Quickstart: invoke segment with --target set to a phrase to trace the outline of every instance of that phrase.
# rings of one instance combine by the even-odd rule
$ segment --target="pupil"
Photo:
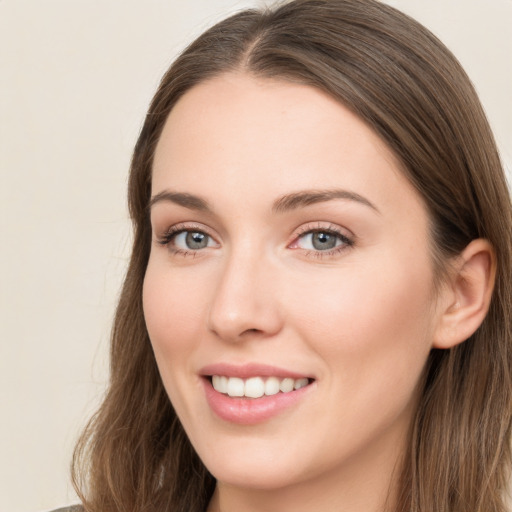
[[[327,250],[335,247],[336,243],[336,237],[328,233],[322,232],[316,232],[318,233],[313,233],[312,242],[313,247],[318,250]]]
[[[191,249],[199,249],[203,248],[207,246],[208,238],[204,233],[196,232],[189,232],[186,237],[186,245]]]

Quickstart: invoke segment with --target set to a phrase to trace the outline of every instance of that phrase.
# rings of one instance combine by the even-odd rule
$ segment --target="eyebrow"
[[[359,203],[372,209],[378,213],[380,213],[377,207],[366,198],[356,193],[342,189],[329,189],[325,190],[309,190],[288,194],[275,201],[272,210],[276,213],[280,213],[319,203],[330,201],[334,199],[340,199],[352,201]]]
[[[356,202],[368,207],[379,213],[378,208],[366,198],[356,193],[342,189],[329,189],[325,190],[308,190],[287,194],[279,198],[273,203],[272,210],[275,213],[282,213],[311,205],[336,199],[342,199]],[[184,207],[188,209],[207,212],[213,211],[209,204],[205,199],[192,194],[165,190],[151,197],[148,207],[151,208],[156,204],[162,202],[171,202]]]
[[[186,193],[167,191],[169,190],[164,190],[151,198],[148,207],[151,208],[156,204],[160,202],[171,202],[192,210],[205,211],[212,211],[207,201],[201,197]]]

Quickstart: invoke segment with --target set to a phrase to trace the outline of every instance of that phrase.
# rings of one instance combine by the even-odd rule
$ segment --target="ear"
[[[460,255],[455,258],[446,284],[441,293],[439,304],[441,308],[439,321],[435,332],[433,348],[448,349],[466,340],[476,331],[483,321],[488,311],[494,285],[496,269],[496,260],[494,251],[490,243],[483,239],[476,239],[471,242]]]

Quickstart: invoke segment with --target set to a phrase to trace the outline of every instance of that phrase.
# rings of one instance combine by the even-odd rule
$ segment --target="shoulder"
[[[83,512],[83,507],[80,505],[73,505],[67,507],[56,509],[49,512]]]

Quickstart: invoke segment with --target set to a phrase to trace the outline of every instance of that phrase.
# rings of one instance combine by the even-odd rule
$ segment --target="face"
[[[151,218],[154,239],[144,284],[144,310],[148,330],[165,389],[191,441],[206,466],[219,481],[234,486],[273,489],[309,481],[357,474],[375,466],[382,473],[391,468],[402,448],[415,403],[417,385],[435,334],[437,318],[434,296],[427,213],[421,199],[402,174],[399,164],[381,140],[358,118],[339,103],[312,87],[228,73],[194,87],[176,104],[167,121],[156,150],[153,172]]]

